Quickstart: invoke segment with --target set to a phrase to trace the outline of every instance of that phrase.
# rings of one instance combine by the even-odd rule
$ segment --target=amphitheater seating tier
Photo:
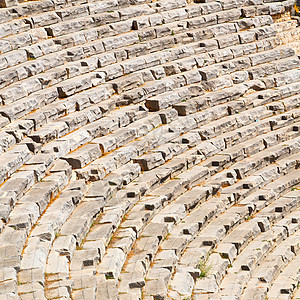
[[[0,300],[16,300],[69,299],[78,300],[197,300],[300,299],[300,38],[297,20],[290,15],[295,1],[249,0],[138,0],[71,0],[39,0],[33,1],[1,0],[0,7]]]

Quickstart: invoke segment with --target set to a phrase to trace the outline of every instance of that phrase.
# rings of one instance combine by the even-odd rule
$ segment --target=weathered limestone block
[[[168,107],[179,102],[187,100],[192,97],[195,97],[200,95],[203,93],[203,89],[199,86],[188,86],[172,92],[168,92],[146,100],[146,104],[147,108],[151,111],[158,111],[160,110]]]
[[[59,255],[65,256],[69,259],[73,256],[76,246],[76,240],[74,236],[70,235],[68,236],[60,236],[54,241],[52,249],[58,253],[59,253]]]
[[[193,187],[193,186],[197,185],[202,182],[207,178],[208,178],[210,173],[209,168],[208,168],[201,166],[197,166],[178,176],[183,183],[185,185],[189,188]]]
[[[106,51],[107,51],[135,44],[139,43],[139,38],[137,33],[135,32],[131,32],[120,35],[116,37],[112,37],[104,39],[103,40],[103,45]]]
[[[82,75],[84,76],[76,77],[76,79],[70,79],[66,81],[65,80],[63,84],[58,84],[57,87],[59,95],[62,98],[70,96],[76,93],[92,87],[92,80],[94,76],[92,75]]]
[[[34,203],[29,204],[27,203],[22,203],[24,204],[16,205],[15,207],[12,211],[10,215],[10,218],[8,226],[10,226],[16,229],[16,230],[25,229],[29,234],[29,232],[31,228],[36,222],[40,214],[39,213],[39,207]]]
[[[253,239],[253,237],[257,236],[261,231],[259,227],[255,222],[253,225],[249,223],[248,229],[239,229],[235,230],[228,236],[224,239],[224,241],[234,244],[236,248],[238,253],[243,250],[248,243]],[[246,225],[245,222],[244,225]]]
[[[37,282],[32,282],[34,283],[26,283],[18,286],[18,290],[17,288],[18,294],[22,295],[22,297],[26,297],[29,293],[29,296],[34,294],[35,296],[37,295],[41,295],[37,293],[39,293],[43,294],[43,288],[42,284],[41,284]]]
[[[129,273],[123,273],[121,276],[121,283],[119,289],[121,291],[127,291],[131,292],[133,288],[134,289],[141,288],[144,286],[145,286],[145,281],[144,276],[142,273],[138,272],[131,272]]]
[[[91,222],[91,220],[83,217],[79,219],[75,218],[73,218],[69,219],[62,227],[60,233],[67,236],[69,235],[73,235],[76,239],[76,244],[80,244],[83,238],[89,230]]]
[[[218,286],[214,277],[215,276],[210,275],[205,278],[200,278],[202,279],[197,280],[195,285],[194,292],[197,300],[197,294],[201,294],[199,295],[200,297],[205,293],[214,293],[218,292]]]
[[[53,36],[51,37],[56,37],[71,33],[71,32],[75,32],[88,27],[95,21],[90,17],[85,17],[87,18],[82,18],[74,20],[67,21],[56,24],[50,25],[51,26],[45,28],[47,31],[48,35]]]
[[[119,276],[122,268],[125,261],[125,255],[122,250],[118,249],[109,249],[103,259],[101,263],[97,268],[97,272],[101,274],[105,274],[106,278],[112,278],[117,279]]]
[[[98,224],[97,226],[93,226],[93,227],[88,234],[86,238],[88,242],[89,241],[102,241],[104,245],[107,245],[113,233],[113,230],[116,226],[116,224],[108,223],[104,223],[106,224]]]
[[[158,166],[163,164],[165,161],[161,153],[154,153],[150,154],[146,154],[138,158],[132,160],[134,161],[134,162],[139,164],[140,165],[142,170],[150,170]]]
[[[95,267],[99,261],[99,254],[97,249],[86,249],[82,250],[76,250],[73,257],[70,267],[71,270],[73,271],[77,270],[81,270],[85,268],[86,267]]]
[[[25,252],[24,253],[21,263],[21,270],[28,270],[37,268],[40,269],[44,270],[45,269],[49,248],[51,244],[52,243],[48,240],[41,240],[40,237],[34,236],[29,239],[28,245]]]
[[[98,145],[94,144],[88,144],[62,158],[63,159],[64,159],[71,165],[73,169],[82,168],[86,165],[98,158],[102,155],[102,154]]]
[[[224,258],[229,259],[230,262],[232,263],[235,259],[237,255],[237,251],[234,245],[230,244],[225,244],[221,243],[216,249],[216,252],[221,254],[220,255]]]
[[[105,299],[110,300],[117,299],[118,297],[118,287],[117,289],[118,281],[116,280],[105,280],[105,278],[102,278],[97,281],[96,299]]]
[[[162,247],[163,250],[172,250],[175,252],[176,256],[180,257],[182,253],[183,249],[184,250],[187,243],[187,239],[183,237],[181,237],[175,238],[171,237],[163,243],[161,247]]]
[[[106,181],[93,182],[88,192],[85,196],[87,198],[95,198],[97,199],[102,198],[105,200],[109,197],[111,196],[111,188],[108,182]]]
[[[28,94],[25,88],[22,84],[17,83],[13,85],[8,87],[1,90],[0,95],[2,102],[2,104],[6,105],[16,101],[22,98],[27,96]]]
[[[145,292],[147,296],[151,296],[158,299],[163,299],[163,300],[167,299],[167,287],[163,281],[162,279],[154,279],[156,280],[151,280],[148,282],[147,283],[145,287]]]
[[[66,256],[61,256],[58,252],[54,251],[51,251],[49,254],[47,261],[46,269],[45,270],[47,274],[53,274],[64,273],[68,273],[69,269],[68,260]]]

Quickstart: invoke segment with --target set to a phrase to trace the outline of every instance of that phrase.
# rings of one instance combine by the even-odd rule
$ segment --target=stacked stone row
[[[43,0],[20,3],[7,3],[0,10],[0,235],[0,298],[7,299],[238,299],[297,299],[300,274],[299,266],[300,142],[299,126],[300,108],[300,61],[294,50],[283,42],[282,36],[294,23],[288,20],[274,23],[281,14],[289,14],[293,1],[273,2],[234,0],[188,3],[184,0],[135,1],[113,0],[96,2]]]

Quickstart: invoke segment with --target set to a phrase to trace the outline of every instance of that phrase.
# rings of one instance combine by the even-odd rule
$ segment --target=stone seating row
[[[16,108],[18,109],[24,107],[24,106],[21,105],[20,107],[21,102],[20,104],[18,104]],[[9,113],[7,114],[11,116],[11,113],[7,112]],[[33,99],[34,98],[34,95],[32,95],[33,97],[30,97]],[[29,109],[29,111],[31,106],[32,108],[32,105],[30,105]],[[30,103],[33,104],[31,103],[36,104],[35,102]],[[10,108],[13,109],[13,107]],[[18,107],[19,105],[19,108]]]
[[[171,130],[171,132],[178,132],[178,129],[174,129],[180,124],[181,124],[180,127],[182,127],[180,134],[189,131],[187,130],[191,130],[195,129],[195,122],[196,121],[197,126],[202,126],[206,124],[210,121],[212,117],[217,119],[221,116],[226,116],[228,112],[227,113],[225,109],[224,111],[224,106],[221,105],[220,107],[216,107],[211,109],[211,113],[212,113],[209,118],[208,116],[209,116],[206,111],[191,116],[193,117],[193,118],[187,117],[185,123],[182,121],[185,119],[181,119],[181,118],[174,122],[174,126]],[[263,117],[267,117],[272,112],[269,112],[265,109],[261,108],[258,108],[252,112],[257,112],[252,115],[252,117],[250,112],[241,113],[243,114],[240,116],[235,117],[233,116],[228,118],[233,120],[235,119],[239,119],[243,122],[241,124],[245,125],[255,119],[259,119]],[[274,121],[277,119],[276,124],[278,124],[277,126],[283,126],[289,122],[291,121],[287,121],[281,120],[279,119],[284,117],[278,117],[280,118],[274,118]],[[83,174],[86,174],[87,176],[86,171],[90,172],[90,171],[83,169],[78,171],[79,176],[83,176]],[[94,165],[98,164],[96,160],[95,162],[88,166],[88,169],[92,170]],[[106,161],[110,157],[114,158],[114,154],[113,153],[108,156],[107,156],[102,160]],[[197,131],[196,137],[197,135],[198,137],[198,142],[200,141],[201,133],[201,131]],[[93,172],[94,176],[98,173],[96,171],[98,167],[95,167]],[[151,156],[147,155],[148,159],[150,164],[151,164],[151,159],[150,161]],[[226,129],[227,125],[224,125],[224,132]],[[243,121],[241,120],[245,117],[243,116],[248,116]],[[157,129],[158,132],[161,132],[161,129]],[[274,122],[270,122],[274,125],[272,126],[275,126]],[[145,168],[150,168],[145,165],[144,169]],[[203,115],[206,115],[206,118],[203,117]],[[188,125],[188,127],[183,127],[181,126],[185,126]],[[231,123],[227,123],[230,126]],[[240,124],[239,126],[237,122],[237,125],[239,128]],[[164,140],[164,143],[168,141]],[[133,141],[133,145],[136,144]],[[99,163],[101,161],[101,157],[100,159]],[[173,123],[170,123],[170,125],[173,124]],[[155,167],[155,165],[152,167],[151,168]],[[162,163],[163,161],[159,162]],[[172,137],[172,135],[169,136]],[[193,119],[195,120],[194,122]],[[169,131],[170,133],[170,128]],[[200,133],[200,138],[199,136]]]
[[[62,38],[45,41],[38,43],[36,38],[32,39],[29,33],[23,33],[10,37],[7,41],[5,38],[2,46],[3,50],[0,52],[5,52],[22,47],[20,51],[15,51],[14,58],[18,55],[21,56],[27,53],[28,58],[36,58],[40,56],[54,51],[58,51],[58,45],[66,46],[70,43],[70,39],[75,38],[77,46],[81,41],[84,43],[100,38],[97,36],[101,33],[101,38],[122,33],[129,32],[136,22],[135,19],[124,22],[121,22],[115,29],[113,25],[106,25],[105,28],[99,29],[90,29],[85,32],[75,34],[73,38],[68,29],[66,37]],[[216,3],[214,6],[211,4],[200,5],[196,5],[186,8],[187,12],[191,12],[187,15],[182,17],[194,17],[200,13],[209,13],[213,11],[221,10],[220,4]],[[47,30],[49,35],[51,32],[50,28],[37,28],[36,30],[32,29],[31,31],[36,33],[36,35],[43,39],[47,38]],[[163,21],[163,16],[159,15],[160,19],[159,24],[165,24],[176,21],[176,17],[174,20],[169,18]],[[161,32],[166,31],[172,32],[167,27],[167,25],[163,25],[164,30],[160,30]],[[148,26],[157,26],[158,24],[152,22],[153,24],[148,23]],[[139,13],[136,10],[132,15],[136,17]],[[186,1],[183,1],[179,6],[186,5]],[[12,65],[7,64],[3,64],[3,68],[10,66]],[[6,55],[2,55],[3,62],[5,62]],[[146,5],[141,5],[141,8],[146,7],[150,8]],[[124,18],[129,18],[133,16],[128,15]],[[7,34],[9,34],[8,29],[5,27]],[[25,23],[31,23],[30,21],[26,20]],[[175,8],[176,7],[176,3],[172,3]],[[110,22],[115,21],[119,21],[117,20],[109,20]],[[148,28],[145,25],[141,28]],[[140,34],[141,39],[144,34]],[[38,44],[32,46],[30,45],[36,43]],[[68,13],[71,11],[68,8]],[[203,6],[204,10],[200,8]],[[135,29],[141,29],[140,27]],[[64,42],[65,39],[67,43]],[[186,15],[185,9],[184,11]]]
[[[158,122],[158,124],[159,124],[159,123]],[[8,182],[8,184],[9,184],[9,183]]]
[[[47,43],[48,44],[49,44],[48,40]]]
[[[289,233],[288,238],[287,236],[286,227],[276,223],[272,230],[275,231],[275,236],[268,233],[271,232],[267,230],[243,251],[244,257],[244,262],[239,270],[237,266],[238,274],[240,274],[240,279],[237,283],[237,275],[230,275],[234,273],[235,263],[233,263],[233,268],[228,279],[225,277],[221,286],[221,294],[224,295],[228,294],[228,289],[235,279],[236,281],[234,288],[234,295],[238,296],[243,292],[243,288],[246,284],[244,291],[244,297],[249,296],[252,292],[252,295],[267,294],[266,291],[267,287],[271,285],[273,281],[278,275],[294,257],[298,253],[299,241],[299,233]],[[297,206],[295,204],[291,210],[292,212]],[[256,248],[260,243],[262,249]],[[275,240],[276,249],[272,243]],[[257,262],[260,265],[255,269]],[[256,291],[252,288],[256,285]],[[248,259],[250,255],[252,262]],[[286,212],[288,218],[289,217],[288,212]],[[267,242],[264,240],[267,236]],[[238,261],[242,261],[242,258]],[[250,266],[250,272],[248,271]]]
[[[171,289],[181,294],[186,296],[191,294],[193,289],[195,276],[197,276],[197,270],[193,269],[202,260],[206,260],[211,248],[217,244],[224,238],[225,234],[241,222],[252,211],[247,207],[243,210],[233,206],[230,210],[226,210],[225,214],[211,222],[208,227],[202,230],[199,236],[190,245],[182,258],[182,264],[179,258],[179,265],[171,283]],[[210,254],[207,264],[207,267],[210,262],[213,269],[207,278],[205,274],[203,279],[197,279],[194,293],[198,294],[205,293],[214,293],[219,290],[217,287],[225,273],[219,269],[228,266],[234,259],[237,252],[242,250],[251,237],[249,233],[252,229],[249,223],[246,222],[238,227],[240,231],[233,230],[232,234],[227,236],[221,244],[217,246],[215,252],[222,255]],[[260,224],[261,230],[269,223],[258,217],[258,224]],[[221,258],[222,257],[228,259],[230,262],[223,264]],[[178,280],[183,276],[188,277],[185,282]],[[231,246],[225,243],[226,239],[235,245]],[[175,230],[174,234],[177,236],[181,230]],[[258,226],[256,225],[255,234],[257,235]],[[176,292],[174,298],[179,297]],[[198,278],[201,272],[198,269]],[[149,293],[151,291],[150,284],[149,286]],[[205,272],[204,265],[202,271]],[[234,270],[230,273],[234,275]],[[229,217],[226,219],[227,212]],[[195,257],[196,252],[199,254]],[[245,237],[243,241],[243,233]],[[246,253],[245,257],[249,257]],[[158,259],[162,259],[159,255]],[[190,274],[189,276],[184,274]],[[230,213],[231,210],[233,214]]]
[[[53,60],[49,66],[49,60],[47,56],[38,59],[38,61],[30,62],[26,62],[23,67],[22,65],[18,66],[10,73],[11,77],[9,79],[7,83],[11,83],[11,80],[16,81],[19,77],[19,79],[23,79],[29,76],[31,76],[44,71],[48,69],[49,67],[53,66]],[[73,53],[69,51],[60,51],[60,55],[55,58],[57,62],[56,66],[63,64],[63,60],[70,58],[72,61],[77,56],[82,54],[82,49],[77,47],[77,52],[76,51],[76,46]],[[13,63],[18,64],[26,61],[26,53],[23,49],[18,52],[13,52],[12,54],[8,54],[13,58],[11,59],[3,57],[4,67],[9,65],[10,59]],[[50,40],[42,43],[47,47],[47,53],[43,53],[45,54],[49,53]],[[129,43],[134,37],[134,33],[129,33],[127,39]],[[3,80],[7,79],[7,72],[2,72],[4,76]],[[53,45],[54,52],[58,50],[57,45]],[[101,47],[102,43],[98,43],[98,54]],[[54,59],[53,55],[48,54],[49,58]],[[135,44],[137,41],[137,34],[135,37]],[[119,44],[122,40],[117,40]],[[84,46],[86,52],[87,45]],[[20,55],[20,59],[16,59],[16,55],[18,58]],[[43,54],[39,49],[40,55]],[[91,46],[96,43],[92,42]],[[103,45],[102,47],[103,52],[104,50]],[[121,54],[124,56],[124,53]],[[119,54],[118,56],[120,56],[120,52]],[[266,18],[269,20],[271,19]]]
[[[95,183],[89,190],[83,202],[81,200],[86,190],[84,183],[79,181],[71,181],[65,191],[63,191],[55,201],[48,206],[46,212],[42,215],[32,232],[34,237],[36,232],[41,241],[46,240],[52,241],[56,237],[57,239],[53,245],[53,250],[50,251],[51,243],[39,243],[38,249],[34,248],[34,254],[38,250],[46,253],[30,269],[31,261],[30,253],[33,249],[28,250],[27,246],[22,257],[21,270],[18,275],[21,279],[23,284],[18,291],[22,298],[33,292],[36,297],[43,297],[42,285],[36,283],[45,282],[43,269],[47,273],[46,282],[49,281],[49,290],[46,294],[47,298],[55,295],[56,289],[51,282],[57,280],[58,276],[62,276],[67,266],[67,257],[70,258],[73,254],[72,249],[75,250],[75,243],[79,244],[82,237],[90,227],[92,221],[99,213],[104,203],[105,198],[101,198],[101,192],[102,182]],[[139,169],[137,165],[137,169],[132,167],[130,173],[126,170],[120,170],[121,174],[125,176],[124,181],[127,179],[127,183],[134,179]],[[73,217],[78,221],[64,222],[77,204],[78,206]],[[30,272],[39,273],[39,277],[35,277],[34,283],[31,283],[31,277],[26,276]],[[33,237],[30,236],[26,243],[36,243]],[[26,212],[17,209],[16,214],[26,215]],[[60,236],[57,235],[59,228],[63,225]],[[110,192],[110,188],[107,184],[108,189],[106,194],[109,198]],[[68,256],[59,257],[59,254],[64,255],[68,253]],[[32,199],[29,194],[27,199]],[[26,203],[25,199],[20,201]],[[66,249],[66,242],[69,245]],[[116,175],[119,173],[114,173],[111,175]],[[84,231],[78,229],[82,227]],[[60,209],[61,213],[57,214]]]
[[[179,233],[181,233],[182,235],[182,229],[180,230],[181,229],[176,230],[175,228],[174,236],[175,234],[174,239],[174,244],[176,239],[177,238]],[[191,226],[194,224],[189,220],[187,219],[189,218],[187,218],[184,223],[182,228],[184,228],[184,224],[190,224],[187,226]],[[185,231],[183,229],[183,233],[186,232],[187,235],[189,231],[190,233],[190,235],[192,231],[187,230]],[[217,237],[213,234],[212,236],[215,238]],[[182,248],[179,248],[178,251],[182,251],[180,249]],[[170,256],[168,255],[167,255],[166,258]],[[195,217],[196,215],[198,213],[195,213]],[[203,220],[205,223],[205,218]],[[160,259],[164,259],[162,258],[157,258]],[[199,210],[198,215],[200,211],[201,210]],[[247,208],[246,213],[248,210]],[[201,218],[199,215],[198,218],[200,217]],[[223,222],[221,221],[220,221],[221,223]],[[171,263],[171,262],[172,261],[168,262]],[[176,249],[175,252],[177,251]],[[210,232],[209,230],[208,232]],[[175,202],[176,204],[176,201]],[[179,214],[179,211],[178,212]]]
[[[99,39],[108,26],[100,26],[97,33],[88,27],[77,34],[59,34],[61,26],[80,23],[81,13],[79,1],[64,9],[54,7],[63,20],[54,24],[44,24],[51,36],[51,29],[58,30],[58,37],[33,44],[32,50],[38,57],[35,67],[30,53],[25,51],[26,61],[3,71],[2,104],[4,109],[11,105],[10,110],[1,120],[2,177],[0,212],[1,265],[5,267],[0,284],[0,293],[5,297],[28,299],[75,298],[122,299],[138,299],[142,297],[149,299],[158,291],[157,297],[181,298],[192,295],[194,284],[199,299],[204,289],[199,270],[184,269],[183,251],[205,241],[197,255],[204,263],[207,254],[219,243],[230,249],[231,261],[213,252],[208,260],[216,265],[208,285],[216,296],[241,295],[245,286],[243,280],[251,279],[244,297],[252,293],[260,267],[245,277],[229,276],[232,262],[236,265],[251,239],[268,227],[268,222],[287,231],[287,235],[297,235],[297,228],[285,216],[296,208],[294,195],[287,199],[284,193],[298,183],[298,160],[299,138],[298,59],[288,47],[281,47],[271,17],[256,14],[279,14],[292,3],[240,3],[229,1],[207,4],[187,5],[185,0],[179,9],[168,1],[149,4],[132,2],[131,10],[137,12],[141,8],[150,7],[151,15],[137,17],[126,13],[126,9],[106,13],[113,17],[125,10],[124,21],[119,14],[115,23],[110,23],[108,35],[100,46]],[[4,48],[9,49],[7,41],[16,48],[20,41],[32,45],[27,33],[15,31],[14,35],[5,39]],[[190,113],[180,115],[175,105],[187,103],[192,95],[192,100],[204,97]],[[290,262],[297,247],[292,238],[282,243],[273,252],[287,251]],[[11,104],[10,89],[26,81],[30,95],[20,93]],[[54,52],[43,60],[48,70],[38,64],[43,59],[36,45],[52,45]],[[49,2],[38,1],[11,8],[15,18],[24,8]],[[269,295],[279,295],[272,284],[277,280],[274,275],[266,286],[272,289]],[[18,22],[43,15],[24,14]],[[160,15],[168,24],[160,25],[149,21],[161,20]],[[155,107],[149,103],[158,98],[164,99]],[[189,286],[182,294],[182,277]],[[229,217],[234,216],[235,224],[226,220],[227,208]],[[247,231],[241,243],[239,239],[241,229]],[[219,98],[219,89],[231,98]],[[273,203],[273,192],[282,196]],[[31,32],[46,32],[41,28],[32,28]],[[96,182],[87,185],[80,178]],[[3,57],[17,52],[7,50]],[[218,6],[219,11],[204,13]],[[31,112],[38,101],[38,111]],[[164,279],[156,280],[160,271]],[[82,46],[88,39],[92,40],[89,45]],[[73,12],[75,21],[68,20]],[[268,264],[268,255],[262,262]],[[102,52],[112,48],[109,54]],[[288,290],[291,296],[295,288]],[[254,218],[245,222],[254,213]]]
[[[268,293],[268,297],[271,299],[278,299],[282,298],[286,295],[284,294],[289,294],[292,296],[297,287],[299,280],[299,270],[297,270],[299,267],[299,257],[298,253],[296,253],[294,258],[278,276],[271,287],[269,292]]]
[[[21,102],[16,102],[16,104],[10,105],[4,107],[3,113],[13,119],[18,117],[25,113],[27,113],[32,109],[32,105],[35,105],[36,103],[35,101],[30,104],[29,109],[19,104],[23,104],[22,100]],[[98,87],[100,88],[95,89],[95,91],[99,90],[99,92],[105,91],[106,90],[110,91],[108,87],[110,86],[107,86],[107,89],[103,87]],[[32,99],[36,99],[34,93],[30,98]],[[21,109],[21,111],[16,113],[16,108],[17,110]],[[35,116],[37,113],[33,114],[31,114],[31,117]],[[39,125],[40,124],[36,124],[36,129]],[[78,97],[75,97],[74,100],[76,99],[77,101]],[[50,109],[52,106],[54,105],[50,105]],[[94,92],[92,91],[91,91],[92,93]],[[88,94],[90,94],[89,91]],[[81,94],[84,95],[84,94],[85,93]],[[25,110],[23,109],[24,107],[25,109]],[[17,113],[16,114],[16,115],[13,114]],[[45,107],[44,110],[46,109]]]

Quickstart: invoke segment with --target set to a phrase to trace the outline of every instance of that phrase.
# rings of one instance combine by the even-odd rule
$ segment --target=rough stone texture
[[[25,1],[3,0],[0,6],[0,299],[92,299],[96,300],[185,299],[287,299],[299,297],[299,214],[300,88],[299,29],[297,16],[292,17],[294,1],[264,1],[222,0],[216,2],[195,0],[125,1],[120,0],[88,1]]]

